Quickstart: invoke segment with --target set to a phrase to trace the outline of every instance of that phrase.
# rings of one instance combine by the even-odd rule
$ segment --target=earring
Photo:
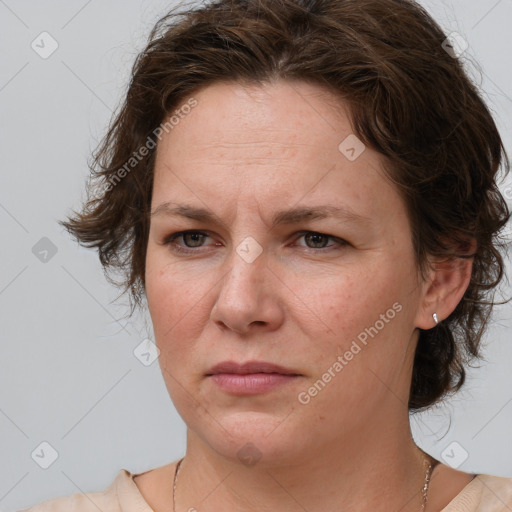
[[[436,325],[438,324],[438,318],[436,313],[433,313],[433,318]]]

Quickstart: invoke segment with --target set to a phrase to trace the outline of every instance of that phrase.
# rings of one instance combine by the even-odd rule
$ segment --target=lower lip
[[[298,377],[297,375],[288,375],[276,373],[256,373],[252,374],[215,374],[210,377],[216,385],[225,392],[241,395],[249,395],[267,392],[292,381]]]

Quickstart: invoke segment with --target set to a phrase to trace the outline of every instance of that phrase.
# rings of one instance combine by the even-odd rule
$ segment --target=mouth
[[[244,363],[238,363],[231,361],[226,361],[213,366],[206,375],[217,386],[223,391],[230,394],[241,395],[252,395],[265,393],[291,382],[301,376],[297,371],[267,362],[257,361],[251,361]]]
[[[239,375],[258,374],[266,373],[267,374],[295,375],[296,376],[300,375],[298,372],[272,363],[260,361],[251,361],[244,363],[237,363],[233,361],[225,361],[213,366],[207,374],[209,376],[220,374],[235,374]]]

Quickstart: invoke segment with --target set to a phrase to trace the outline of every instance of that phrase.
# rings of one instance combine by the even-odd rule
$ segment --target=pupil
[[[188,236],[192,238],[193,241],[192,245],[195,246],[197,246],[193,244],[195,243],[194,242],[200,242],[201,233],[189,233]]]
[[[322,238],[323,239],[325,243],[325,239],[324,235],[318,234],[308,234],[307,236],[310,237],[310,241],[314,237],[313,244],[317,244],[320,243],[324,248],[325,244],[322,245],[321,242]]]

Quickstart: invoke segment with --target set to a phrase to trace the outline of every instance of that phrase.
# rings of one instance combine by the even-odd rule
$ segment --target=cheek
[[[212,289],[216,283],[212,272],[184,270],[179,263],[169,263],[165,255],[148,252],[146,263],[146,295],[154,331],[156,344],[163,353],[172,351],[177,357],[178,352],[182,352],[182,346],[190,350],[193,346],[193,340],[198,339],[205,323],[209,316],[208,306]]]
[[[162,337],[172,333],[173,327],[186,308],[189,295],[180,290],[179,275],[174,267],[167,263],[160,250],[151,251],[148,247],[148,254],[146,260],[146,296],[156,338],[157,344],[161,350],[162,341]]]
[[[172,315],[172,310],[168,309],[169,304],[172,303],[179,307],[187,300],[188,295],[183,288],[186,284],[186,280],[179,266],[176,262],[171,262],[165,253],[165,249],[159,248],[151,248],[151,244],[149,245],[146,260],[146,294],[151,309],[157,313],[161,312],[165,307]],[[176,301],[175,297],[181,293],[182,301]],[[187,282],[190,286],[191,281]]]
[[[407,308],[404,284],[397,276],[394,268],[382,261],[373,268],[379,268],[378,272],[371,273],[371,267],[355,272],[325,280],[324,286],[315,293],[310,291],[307,297],[312,309],[317,313],[314,324],[306,327],[302,319],[303,329],[307,330],[310,340],[316,340],[312,347],[317,356],[315,362],[327,367],[340,355],[347,353],[347,360],[357,359],[363,366],[380,365],[383,360],[393,359],[403,348],[403,342],[406,338]],[[308,282],[302,281],[304,291],[308,289]]]
[[[363,268],[346,270],[342,269],[332,275],[303,277],[295,281],[297,295],[303,298],[305,310],[309,310],[308,319],[314,318],[314,324],[316,331],[320,330],[332,336],[345,338],[349,334],[353,334],[378,320],[380,314],[391,308],[394,302],[399,299],[400,292],[394,287],[392,273],[379,264],[379,274],[371,275],[370,268]]]

